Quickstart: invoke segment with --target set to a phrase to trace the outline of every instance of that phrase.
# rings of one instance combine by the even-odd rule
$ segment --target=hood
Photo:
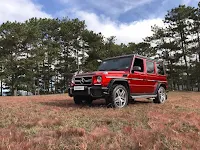
[[[103,75],[114,76],[112,75],[117,76],[121,76],[125,74],[128,74],[130,72],[128,71],[97,71],[93,72],[88,72],[75,75],[77,76],[81,76],[79,77],[84,76],[90,76],[99,75]]]

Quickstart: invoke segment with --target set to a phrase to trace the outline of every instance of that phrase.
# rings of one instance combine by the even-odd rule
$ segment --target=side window
[[[134,65],[132,66],[137,66],[141,67],[141,71],[139,72],[144,72],[144,66],[143,59],[135,58]]]
[[[161,64],[159,63],[156,64],[157,68],[157,73],[161,75],[164,75],[165,74],[164,69],[162,63]]]
[[[154,67],[154,63],[149,61],[146,61],[146,63],[147,73],[152,74],[156,73],[155,72]]]

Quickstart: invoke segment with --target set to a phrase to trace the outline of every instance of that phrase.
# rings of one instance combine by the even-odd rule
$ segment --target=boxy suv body
[[[130,100],[134,100],[136,98],[153,98],[154,103],[164,103],[167,98],[167,90],[168,86],[164,66],[162,62],[156,61],[149,58],[137,55],[128,55],[124,56],[121,56],[107,59],[103,61],[99,67],[98,71],[88,73],[84,73],[73,76],[70,86],[68,89],[69,96],[73,97],[75,104],[80,104],[84,102],[91,104],[93,100],[101,98],[105,98],[107,104],[117,108],[121,108],[126,107]]]

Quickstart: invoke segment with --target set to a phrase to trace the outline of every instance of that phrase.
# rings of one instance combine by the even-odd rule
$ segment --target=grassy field
[[[83,149],[94,150],[98,149],[107,150],[116,150],[121,149],[125,150],[132,149],[200,149],[200,93],[170,92],[168,101],[164,104],[161,105],[152,103],[150,100],[140,99],[126,108],[118,110],[119,109],[106,108],[103,100],[95,101],[93,107],[83,106],[75,106],[71,98],[66,95],[58,95],[23,97],[0,97],[0,149],[15,149],[13,150],[28,149],[78,149],[85,150]]]

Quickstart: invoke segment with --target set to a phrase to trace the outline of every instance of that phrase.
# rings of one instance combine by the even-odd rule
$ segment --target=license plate
[[[84,86],[74,86],[74,91],[84,90]]]

